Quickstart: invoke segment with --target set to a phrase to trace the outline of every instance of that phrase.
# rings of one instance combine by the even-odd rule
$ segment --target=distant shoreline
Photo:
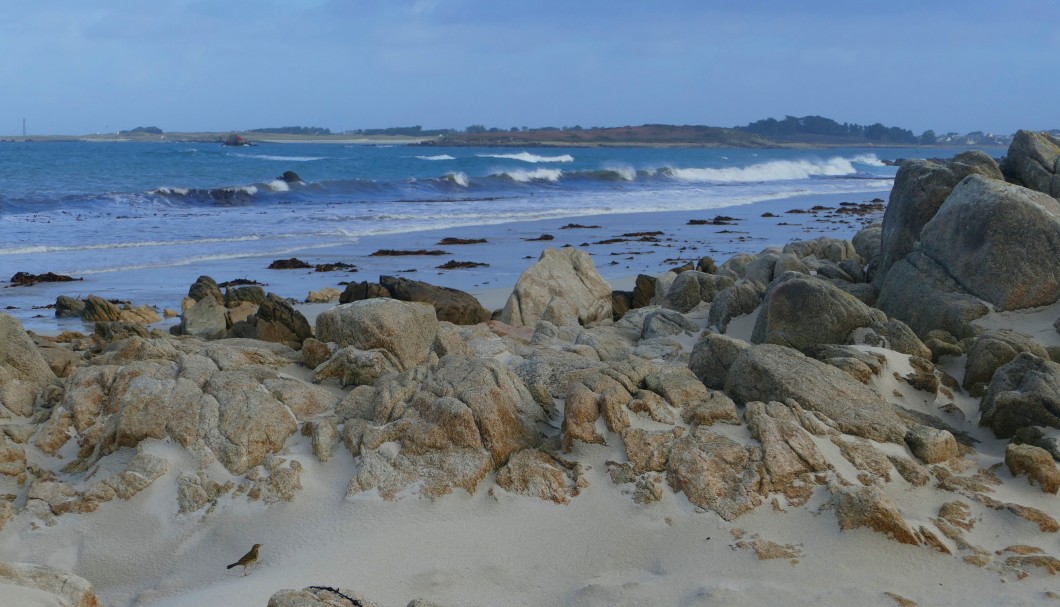
[[[251,144],[319,144],[376,146],[385,145],[460,148],[734,148],[761,149],[819,149],[842,148],[886,148],[905,147],[929,149],[963,147],[950,144],[920,145],[867,142],[772,142],[768,144],[753,145],[733,143],[703,142],[682,142],[641,140],[585,141],[514,141],[508,142],[488,141],[452,140],[439,141],[437,137],[421,138],[382,135],[376,136],[308,136],[290,135],[278,136],[270,134],[268,138],[247,137]],[[89,135],[80,136],[64,135],[34,136],[0,136],[0,145],[11,143],[188,143],[220,145],[226,133],[197,133],[193,134],[174,133],[163,136],[145,136]],[[1002,145],[977,145],[968,147],[996,149],[1008,149]]]
[[[444,135],[420,136],[376,134],[366,135],[346,134],[324,135],[269,133],[246,131],[235,132],[247,140],[250,145],[267,144],[329,144],[375,146],[387,145],[459,148],[722,148],[755,149],[803,149],[904,147],[928,149],[962,147],[953,143],[921,144],[821,136],[774,140],[732,129],[711,128],[708,133],[692,127],[664,128],[660,127],[637,127],[633,129],[553,130],[545,131],[464,133]],[[0,144],[28,142],[148,143],[186,143],[221,145],[233,132],[175,132],[167,133],[123,132],[105,134],[26,136],[0,135]],[[967,147],[1004,149],[1005,145],[971,144]]]

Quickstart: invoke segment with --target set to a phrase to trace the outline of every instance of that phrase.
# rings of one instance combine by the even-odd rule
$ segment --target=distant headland
[[[647,124],[638,126],[592,127],[573,126],[553,127],[487,127],[478,123],[462,129],[424,129],[420,126],[360,129],[337,132],[321,127],[288,126],[224,132],[167,132],[156,126],[142,126],[116,132],[81,135],[21,136],[1,136],[0,142],[35,141],[101,141],[226,143],[237,139],[249,145],[260,143],[329,143],[374,145],[389,144],[452,147],[614,147],[637,146],[678,147],[736,147],[759,148],[769,147],[902,146],[1009,146],[1014,135],[976,131],[965,134],[953,132],[939,134],[930,129],[918,135],[910,130],[876,123],[868,125],[842,123],[821,116],[787,117],[780,119],[768,118],[737,127],[721,127],[698,125]],[[1060,136],[1060,130],[1054,129],[1050,133]]]

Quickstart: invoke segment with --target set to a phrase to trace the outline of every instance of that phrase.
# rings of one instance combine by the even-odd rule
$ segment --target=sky
[[[414,125],[461,129],[474,123],[490,126],[616,126],[658,123],[738,126],[766,117],[821,115],[843,122],[882,123],[915,131],[1011,133],[1018,129],[1060,128],[1060,7],[1055,0],[868,1],[558,0],[192,0],[6,0],[0,22],[0,134],[20,134],[24,117],[30,134],[86,134],[155,125],[167,131],[223,131],[294,125],[327,127],[334,131]]]

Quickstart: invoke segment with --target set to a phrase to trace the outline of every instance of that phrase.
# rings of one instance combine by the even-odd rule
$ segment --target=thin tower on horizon
[[[26,138],[26,120],[27,119],[23,118],[22,123],[22,136]]]

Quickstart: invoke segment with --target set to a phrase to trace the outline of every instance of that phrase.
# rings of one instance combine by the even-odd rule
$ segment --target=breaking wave
[[[322,160],[326,159],[326,157],[299,156],[286,156],[255,154],[247,154],[231,152],[226,155],[235,157],[276,161],[306,162]]]
[[[574,157],[568,154],[556,156],[542,156],[525,152],[520,153],[506,154],[476,154],[477,157],[486,158],[493,158],[515,160],[531,163],[550,163],[554,162],[565,163],[574,162]]]
[[[741,167],[711,168],[675,168],[669,167],[661,169],[662,173],[676,179],[695,182],[756,182],[804,179],[812,177],[853,175],[859,172],[851,163],[858,160],[839,157],[834,157],[824,160],[777,160]]]
[[[528,183],[534,181],[558,182],[563,174],[562,170],[541,168],[530,171],[522,170],[512,170],[492,174],[491,176],[516,182],[523,183]]]
[[[455,157],[447,154],[440,154],[442,155],[426,156],[415,156],[415,158],[422,160],[434,161],[438,161],[455,160]]]
[[[443,181],[463,187],[468,187],[470,182],[468,176],[462,172],[451,172],[442,177]]]

